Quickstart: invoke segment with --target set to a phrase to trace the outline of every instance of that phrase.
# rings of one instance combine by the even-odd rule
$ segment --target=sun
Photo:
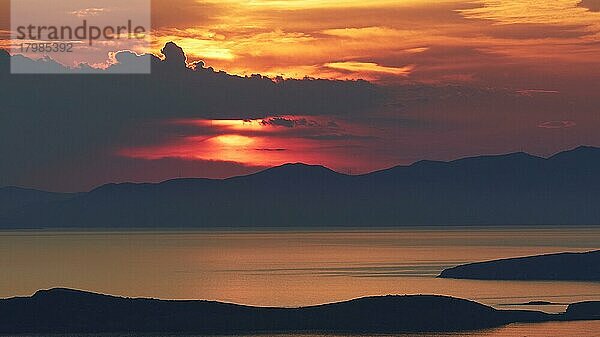
[[[221,135],[214,138],[215,141],[224,145],[229,146],[242,147],[247,146],[253,143],[254,141],[255,140],[250,137],[232,134],[227,134],[229,135]]]

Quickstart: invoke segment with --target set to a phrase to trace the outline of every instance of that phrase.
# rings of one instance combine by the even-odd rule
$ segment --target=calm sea
[[[371,295],[394,294],[441,294],[470,299],[499,308],[524,308],[555,312],[563,311],[567,303],[586,300],[600,300],[600,282],[529,282],[450,280],[435,278],[442,269],[462,263],[517,256],[567,251],[586,251],[600,248],[600,227],[506,227],[470,228],[462,227],[390,229],[215,231],[0,231],[0,297],[29,295],[41,288],[67,287],[123,296],[171,299],[207,299],[262,306],[299,306],[336,301]],[[515,324],[498,329],[450,336],[561,336],[600,336],[599,321],[534,324]],[[556,305],[535,307],[513,305],[533,301],[551,301]]]

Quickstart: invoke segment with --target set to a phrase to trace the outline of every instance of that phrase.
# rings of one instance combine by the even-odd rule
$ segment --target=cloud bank
[[[598,100],[593,97],[570,96],[551,87],[510,89],[419,83],[374,84],[363,80],[347,81],[306,78],[300,79],[271,78],[259,75],[239,76],[216,70],[199,61],[190,63],[184,51],[172,42],[164,46],[161,57],[151,55],[152,75],[107,75],[121,67],[136,67],[142,56],[126,51],[115,54],[113,63],[107,69],[94,69],[83,64],[71,70],[72,75],[10,75],[11,56],[0,50],[0,91],[3,103],[0,107],[0,186],[15,185],[65,191],[82,191],[107,182],[132,181],[156,181],[179,177],[225,177],[253,172],[265,167],[290,162],[321,164],[343,172],[361,173],[424,159],[450,160],[461,156],[526,150],[531,153],[546,154],[583,144],[599,146],[598,129],[600,122],[597,112]],[[49,59],[32,60],[12,55],[12,61],[27,63],[31,67],[65,67]]]

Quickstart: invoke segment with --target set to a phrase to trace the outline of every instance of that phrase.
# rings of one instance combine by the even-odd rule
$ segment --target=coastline
[[[149,298],[127,298],[63,288],[45,289],[27,297],[15,297],[0,300],[0,333],[111,333],[115,332],[172,333],[200,333],[229,335],[244,334],[318,332],[329,333],[402,333],[449,332],[470,331],[503,326],[512,323],[522,323],[600,319],[600,302],[572,303],[564,314],[550,314],[529,310],[500,310],[468,300],[438,295],[393,295],[359,298],[347,301],[298,308],[257,307],[212,301],[196,300],[160,300]]]

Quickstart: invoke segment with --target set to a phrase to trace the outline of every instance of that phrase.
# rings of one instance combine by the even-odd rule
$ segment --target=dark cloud
[[[8,105],[16,109],[33,109],[43,106],[49,111],[73,112],[89,109],[112,111],[117,107],[120,115],[151,117],[168,117],[174,115],[178,117],[215,118],[259,118],[277,115],[313,115],[346,114],[375,107],[380,94],[375,86],[365,81],[335,81],[305,78],[275,81],[260,75],[245,77],[236,76],[196,65],[195,69],[186,68],[183,50],[170,42],[164,47],[165,59],[161,60],[153,56],[140,56],[127,52],[118,53],[115,59],[122,61],[104,71],[98,70],[92,71],[109,73],[136,68],[136,63],[144,64],[145,57],[152,57],[152,74],[147,76],[50,76],[12,76],[8,74],[9,58],[5,51],[0,56],[2,89],[17,95],[10,95]],[[45,68],[63,67],[50,59],[33,61],[17,55],[12,61],[27,62],[27,66],[39,71]],[[89,67],[83,65],[69,71],[73,73],[92,72]],[[23,100],[24,92],[35,91],[34,99]],[[71,98],[69,103],[55,98],[66,94]]]
[[[186,63],[187,59],[185,53],[182,48],[178,46],[173,42],[169,42],[161,49],[161,53],[165,56],[164,65],[172,68],[176,70],[186,71]]]
[[[275,117],[273,118],[265,119],[261,121],[262,126],[263,125],[278,126],[291,128],[300,126],[309,127],[315,127],[319,126],[318,122],[313,120],[308,120],[305,118],[295,119],[279,117]]]
[[[244,77],[230,75],[198,63],[186,68],[184,53],[176,45],[168,45],[163,49],[166,59],[151,57],[152,75],[9,75],[10,55],[0,50],[0,155],[0,185],[17,185],[60,190],[82,190],[107,182],[130,181],[154,181],[183,176],[221,177],[254,172],[261,168],[231,162],[171,159],[149,160],[124,158],[117,155],[121,149],[166,144],[191,136],[211,137],[222,132],[218,127],[174,122],[179,120],[212,119],[263,120],[268,135],[259,130],[239,131],[241,135],[307,139],[322,141],[313,151],[352,158],[338,166],[359,172],[427,159],[449,160],[461,156],[528,150],[533,153],[544,154],[583,144],[598,145],[597,96],[574,97],[549,81],[543,88],[525,83],[516,88],[534,88],[519,91],[469,86],[408,83],[383,86],[361,81],[336,81],[312,79],[275,80],[259,75]],[[445,64],[442,60],[475,68],[487,66],[472,61],[469,55],[486,53],[475,49],[431,48],[417,56],[431,64]],[[137,67],[142,61],[137,54],[123,52],[115,55],[119,63],[104,71],[115,72],[120,67]],[[576,132],[548,132],[547,127],[559,127],[564,124],[539,121],[577,121]],[[285,142],[255,146],[252,150],[270,152],[287,151]],[[61,67],[50,59],[35,61],[19,58],[38,67]],[[437,74],[438,69],[422,67],[415,72],[418,79]],[[81,64],[74,72],[98,71]],[[510,78],[512,73],[497,68],[498,75]]]
[[[287,151],[287,149],[281,148],[259,148],[254,150],[259,151],[276,152],[280,152]]]
[[[314,79],[273,80],[259,75],[240,77],[198,66],[194,69],[186,68],[184,52],[174,44],[167,44],[163,50],[165,57],[164,61],[151,55],[152,75],[87,74],[61,75],[10,75],[10,55],[5,51],[0,49],[0,153],[4,156],[0,163],[0,185],[20,185],[58,188],[60,181],[67,189],[77,184],[64,182],[73,170],[81,172],[82,179],[75,179],[80,186],[89,186],[82,177],[99,184],[95,177],[126,179],[127,176],[117,174],[121,164],[116,155],[121,147],[158,143],[179,135],[192,134],[192,126],[164,124],[169,120],[202,118],[207,119],[258,119],[276,115],[343,115],[367,112],[376,109],[382,93],[376,86],[364,81],[334,81]],[[126,51],[115,56],[119,63],[103,71],[108,73],[119,71],[119,67],[134,69],[144,63],[142,57]],[[40,71],[51,69],[66,70],[63,66],[49,59],[35,61],[16,55],[12,60]],[[75,73],[103,72],[84,65],[69,71]],[[171,168],[171,174],[176,175],[179,164]],[[86,164],[99,162],[103,164],[92,166]],[[213,169],[209,176],[216,175]],[[308,125],[308,121],[297,121]],[[161,166],[160,171],[168,170]]]
[[[238,135],[250,137],[268,137],[272,139],[287,139],[294,138],[327,141],[346,140],[366,140],[377,139],[373,136],[359,134],[364,131],[359,120],[356,125],[344,126],[334,121],[325,119],[315,120],[304,118],[274,117],[261,120],[258,123],[264,128],[256,129],[236,129],[234,132]],[[215,127],[205,123],[195,123],[189,121],[185,121],[178,123],[166,123],[155,125],[150,130],[165,135],[163,141],[180,137],[211,137],[232,132],[226,128]],[[257,151],[283,151],[288,150],[283,148],[258,148]],[[141,135],[140,142],[136,145],[144,145],[143,140],[149,138],[148,135]],[[409,121],[401,121],[407,126],[411,125]],[[384,124],[388,121],[381,120]],[[248,120],[249,124],[254,121]],[[356,116],[360,120],[363,118]]]
[[[277,118],[266,119],[262,121],[261,122],[262,125],[266,125],[279,126],[288,127],[290,128],[295,126],[296,125],[295,120],[277,117]]]

